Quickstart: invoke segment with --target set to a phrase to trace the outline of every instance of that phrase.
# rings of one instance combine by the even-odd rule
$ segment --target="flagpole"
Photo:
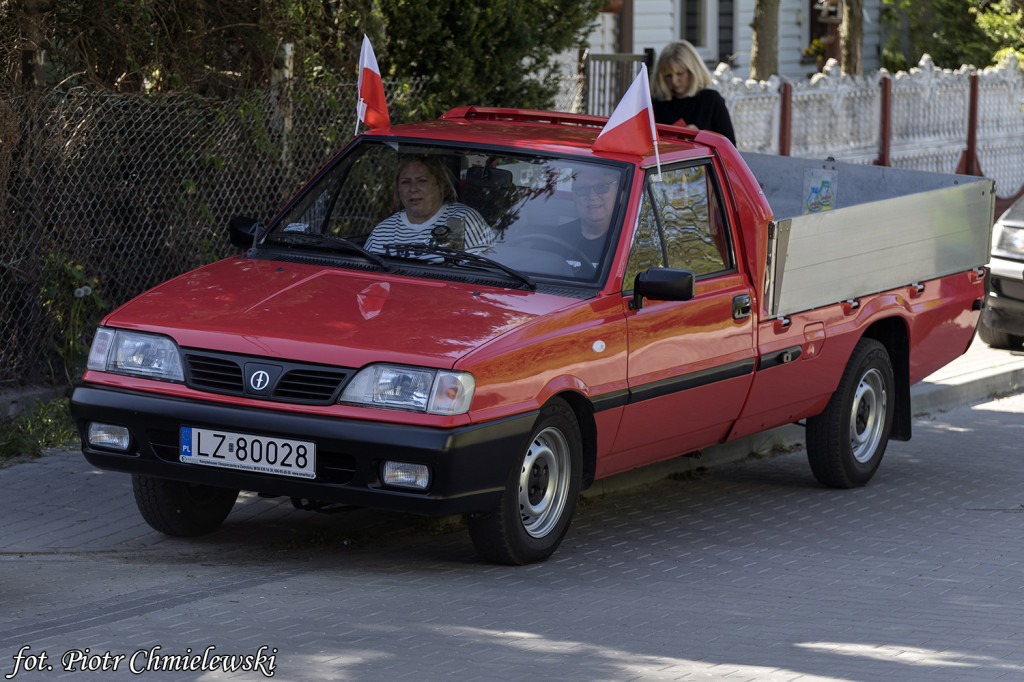
[[[662,181],[662,174],[658,141],[659,143],[657,128],[653,112],[653,104],[651,100],[649,85],[649,77],[645,62],[641,64],[640,76],[644,81],[646,95],[647,99],[648,113],[658,173],[657,178],[658,183]]]

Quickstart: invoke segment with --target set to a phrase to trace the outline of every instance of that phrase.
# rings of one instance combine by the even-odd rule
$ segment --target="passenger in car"
[[[619,174],[613,171],[587,170],[577,174],[573,181],[572,194],[578,218],[561,226],[556,235],[571,246],[580,255],[585,255],[593,267],[598,267],[607,241],[607,235],[615,210],[618,193],[618,184]]]
[[[395,200],[403,208],[377,224],[365,242],[365,249],[382,253],[388,244],[431,244],[475,251],[484,250],[492,245],[496,237],[495,232],[475,209],[456,201],[456,192],[451,176],[438,157],[417,156],[405,159],[399,166],[395,178]]]

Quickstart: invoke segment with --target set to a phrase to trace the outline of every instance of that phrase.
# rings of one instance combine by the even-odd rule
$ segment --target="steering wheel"
[[[567,263],[571,260],[580,262],[580,267],[573,267],[573,275],[582,279],[593,279],[596,275],[596,269],[589,257],[579,248],[558,237],[543,233],[532,233],[517,236],[506,243],[511,247],[519,246],[525,248],[525,244],[534,243],[546,244],[557,248],[557,254],[566,258]]]

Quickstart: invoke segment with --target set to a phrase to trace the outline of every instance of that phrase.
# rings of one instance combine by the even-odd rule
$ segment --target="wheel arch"
[[[565,390],[551,397],[560,399],[569,405],[575,416],[580,429],[582,452],[581,491],[589,488],[594,482],[596,475],[597,429],[593,406],[586,397],[575,391]]]
[[[892,362],[896,396],[894,408],[893,423],[890,439],[904,441],[910,440],[912,429],[912,412],[910,396],[910,355],[909,331],[906,323],[901,317],[889,317],[872,323],[864,332],[863,337],[879,341],[886,349]]]

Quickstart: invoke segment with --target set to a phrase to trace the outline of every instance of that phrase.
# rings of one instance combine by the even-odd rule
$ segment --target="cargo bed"
[[[774,224],[770,233],[765,288],[769,316],[778,317],[975,268],[987,264],[994,209],[994,181],[986,178],[747,153],[742,156],[757,179],[774,214]]]

